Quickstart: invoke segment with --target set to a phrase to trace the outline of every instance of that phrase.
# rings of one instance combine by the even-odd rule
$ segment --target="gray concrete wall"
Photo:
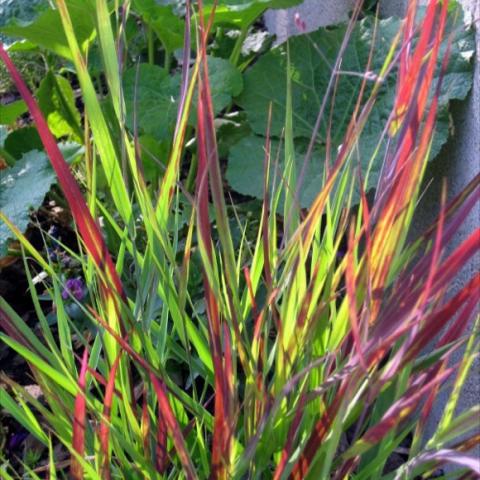
[[[301,21],[305,22],[306,32],[314,31],[320,27],[330,25],[348,20],[348,12],[356,1],[354,0],[337,0],[333,1],[329,0],[305,0],[302,4],[288,9],[268,10],[264,16],[266,25],[268,30],[276,35],[276,44],[281,43],[291,36],[300,34],[305,32],[300,31],[295,23],[294,18],[295,14],[299,13]]]
[[[453,136],[444,147],[439,155],[428,167],[425,178],[428,188],[420,203],[417,215],[414,219],[412,231],[419,233],[432,222],[438,212],[443,178],[448,180],[448,196],[452,199],[480,170],[480,0],[461,0],[466,12],[466,21],[476,24],[476,53],[474,69],[474,85],[466,101],[453,103],[451,110],[455,130]],[[293,17],[297,11],[307,25],[307,30],[312,31],[319,27],[345,20],[348,11],[354,0],[307,0],[300,6],[285,10],[266,12],[266,24],[271,33],[275,33],[281,43],[289,36],[299,33]],[[480,363],[477,359],[464,387],[458,411],[462,411],[480,402]],[[450,251],[461,243],[480,223],[480,204],[475,209],[463,225],[452,244]],[[430,438],[442,416],[444,406],[450,390],[445,390],[439,397],[427,426],[426,439]],[[380,0],[380,11],[383,16],[394,15],[401,16],[404,12],[408,0]],[[452,291],[458,289],[476,271],[480,270],[480,252],[461,273],[452,287]],[[462,351],[458,353],[452,361],[456,362],[460,360]],[[473,452],[480,459],[480,445]],[[478,421],[480,430],[480,417]]]

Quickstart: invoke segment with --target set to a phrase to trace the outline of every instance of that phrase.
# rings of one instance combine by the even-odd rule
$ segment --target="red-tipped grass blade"
[[[173,441],[187,480],[194,480],[198,478],[196,474],[192,463],[187,451],[184,438],[169,402],[165,386],[162,381],[157,378],[152,371],[150,374],[150,378],[157,396],[159,408],[159,414],[162,418],[161,422],[164,422]],[[164,440],[162,432],[162,443]]]
[[[201,58],[200,72],[198,82],[197,133],[198,164],[196,193],[197,207],[197,221],[200,242],[204,251],[204,262],[213,263],[212,240],[208,208],[209,180],[211,185],[211,193],[217,213],[217,225],[223,250],[227,252],[225,259],[226,280],[230,288],[229,299],[233,325],[237,328],[236,335],[239,336],[232,296],[233,280],[229,274],[231,267],[228,247],[229,239],[221,237],[229,230],[227,226],[221,222],[227,222],[221,183],[215,133],[212,101],[208,73],[206,42],[210,24],[205,29],[201,0],[199,4],[200,20],[200,37],[199,54]],[[204,282],[210,340],[214,370],[215,401],[214,426],[212,444],[211,479],[227,479],[229,474],[232,453],[234,420],[233,415],[233,375],[229,332],[223,328],[223,338],[226,346],[222,353],[222,323],[216,296],[205,270]],[[241,342],[236,342],[242,359]],[[212,11],[210,22],[214,19]]]
[[[72,442],[72,447],[76,454],[72,454],[70,473],[74,480],[83,480],[83,467],[77,456],[83,458],[85,454],[85,440],[86,418],[86,400],[85,395],[87,366],[88,364],[88,350],[86,346],[85,348],[81,364],[81,368],[78,382],[79,392],[75,398],[74,409],[73,431]]]
[[[157,422],[156,449],[156,468],[159,473],[163,475],[166,471],[168,464],[167,437],[167,427],[163,415],[159,405],[158,419]]]
[[[110,467],[109,450],[110,421],[113,398],[115,391],[115,380],[122,352],[120,351],[110,370],[107,384],[105,390],[103,413],[103,418],[102,418],[99,430],[99,435],[101,451],[103,456],[102,478],[109,480],[111,477]]]

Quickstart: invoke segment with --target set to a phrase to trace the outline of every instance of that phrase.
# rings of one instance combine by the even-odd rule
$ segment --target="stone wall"
[[[480,0],[461,0],[466,12],[466,20],[476,25],[476,50],[474,70],[474,85],[466,101],[453,103],[451,109],[454,126],[454,135],[444,147],[437,158],[428,165],[425,180],[428,187],[420,203],[417,215],[414,219],[412,231],[419,233],[427,227],[438,212],[443,178],[447,178],[448,196],[452,199],[480,170]],[[268,11],[265,16],[266,25],[270,32],[277,35],[277,43],[283,42],[287,37],[299,33],[294,21],[294,16],[298,12],[302,20],[306,22],[307,31],[313,31],[319,27],[344,21],[355,0],[306,0],[302,5],[285,10]],[[480,363],[477,358],[463,391],[459,407],[460,412],[480,402]],[[480,204],[475,209],[459,231],[450,249],[462,242],[480,224]],[[450,390],[445,390],[439,397],[427,426],[427,439],[431,436],[439,422]],[[402,16],[408,0],[380,0],[380,12],[382,16],[396,15]],[[458,277],[456,284],[452,286],[452,292],[459,288],[476,271],[480,270],[480,252]],[[480,446],[473,452],[480,458]],[[459,361],[462,351],[452,361]]]

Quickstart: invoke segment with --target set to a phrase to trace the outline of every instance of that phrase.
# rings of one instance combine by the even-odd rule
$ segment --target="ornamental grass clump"
[[[449,37],[445,31],[450,2],[431,0],[421,15],[414,0],[379,72],[364,64],[361,89],[339,150],[329,152],[315,199],[307,210],[300,207],[298,198],[306,172],[296,162],[292,92],[295,70],[288,60],[283,149],[272,149],[269,119],[265,126],[263,198],[254,235],[236,214],[225,188],[217,140],[207,52],[215,8],[209,4],[205,18],[201,0],[196,10],[187,2],[180,94],[171,150],[157,189],[144,179],[136,130],[127,129],[121,75],[122,23],[114,29],[107,0],[94,1],[97,34],[108,92],[108,110],[97,93],[66,0],[55,0],[84,103],[85,155],[76,180],[64,159],[37,104],[2,46],[0,55],[29,110],[57,176],[78,233],[79,251],[67,253],[81,264],[82,274],[65,281],[56,263],[41,255],[3,213],[0,217],[20,240],[41,337],[0,298],[1,340],[25,359],[44,397],[40,400],[5,376],[0,405],[46,448],[43,464],[24,466],[25,475],[34,478],[65,476],[76,479],[144,478],[234,479],[400,479],[427,478],[447,462],[453,467],[449,478],[478,478],[479,462],[467,452],[478,442],[474,419],[480,413],[477,406],[456,415],[458,397],[479,345],[476,330],[467,333],[478,306],[480,281],[478,273],[453,294],[448,288],[478,250],[478,229],[453,250],[446,248],[480,198],[480,177],[475,177],[455,199],[447,201],[445,187],[437,220],[411,242],[408,236],[432,142],[441,86],[449,60]],[[374,194],[368,193],[356,146],[386,77],[396,76],[395,100],[381,136],[389,145],[374,152],[371,161],[381,152],[383,166]],[[33,281],[32,260],[46,274],[44,284],[56,308],[56,323],[48,322]],[[362,8],[356,3],[324,98],[334,98],[343,54]],[[194,192],[184,187],[182,172],[186,144],[194,128],[196,148]],[[449,399],[433,437],[425,438],[425,425],[439,391],[450,387]],[[327,108],[321,108],[302,164],[308,166],[321,124],[327,122],[329,135],[335,128]],[[91,326],[81,330],[67,314],[66,303],[76,302]],[[0,476],[15,479],[12,459],[4,458]],[[108,195],[101,195],[97,188],[101,169],[108,183]],[[452,352],[465,349],[460,364],[451,363]],[[405,453],[399,465],[390,461],[400,447]],[[121,5],[123,19],[129,14],[129,1]],[[69,453],[66,461],[55,458],[61,449]],[[240,243],[233,236],[237,222],[241,232]],[[191,62],[192,31],[196,54]],[[185,198],[190,209],[178,208]]]

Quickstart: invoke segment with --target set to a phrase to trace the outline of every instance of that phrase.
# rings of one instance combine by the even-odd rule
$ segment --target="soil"
[[[28,288],[28,283],[24,263],[20,254],[20,244],[14,240],[9,246],[10,254],[0,259],[0,295],[34,331],[38,330],[38,337],[41,338],[37,318]],[[46,232],[55,227],[62,242],[74,251],[78,249],[75,233],[71,227],[71,215],[63,208],[58,206],[52,198],[58,196],[48,194],[42,206],[31,216],[31,222],[28,226],[25,235],[35,248],[46,254],[42,232]],[[26,451],[31,456],[46,454],[43,447],[19,424],[12,418],[0,411],[0,454],[12,462],[12,466],[21,467],[20,459],[24,460]],[[30,394],[41,400],[41,391],[36,383],[26,362],[17,354],[1,342],[0,347],[0,389],[11,390],[5,382],[5,377],[27,389]],[[28,260],[28,267],[33,274],[39,273],[38,264],[32,260]],[[51,302],[41,302],[44,313],[48,314],[52,308]],[[57,458],[63,457],[59,450]]]

